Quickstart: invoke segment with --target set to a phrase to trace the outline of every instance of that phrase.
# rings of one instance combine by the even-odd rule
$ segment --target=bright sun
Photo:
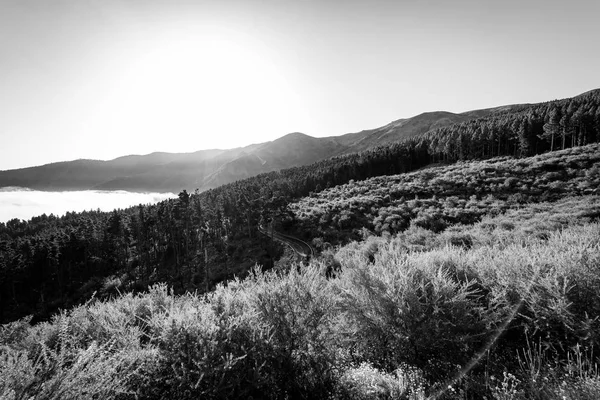
[[[143,50],[127,57],[129,61],[107,97],[101,110],[103,123],[111,125],[107,129],[113,131],[117,130],[142,131],[148,136],[170,134],[184,138],[197,148],[216,147],[229,147],[245,142],[266,132],[277,132],[276,136],[280,136],[290,131],[292,110],[296,115],[300,107],[298,99],[291,86],[275,64],[250,41],[238,35],[187,35],[166,36],[152,43]]]

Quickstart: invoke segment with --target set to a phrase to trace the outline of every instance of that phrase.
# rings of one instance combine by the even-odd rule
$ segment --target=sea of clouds
[[[20,188],[1,188],[0,193],[0,222],[6,222],[14,218],[27,220],[35,216],[39,216],[43,214],[61,216],[67,212],[74,211],[79,212],[87,210],[94,210],[111,211],[115,209],[128,207],[141,204],[152,204],[170,198],[177,197],[172,193],[136,193],[124,191],[91,191],[49,192],[31,190]]]

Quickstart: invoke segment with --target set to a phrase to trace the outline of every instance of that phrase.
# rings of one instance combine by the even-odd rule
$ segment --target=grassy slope
[[[598,359],[593,351],[600,343],[600,253],[599,196],[585,192],[598,186],[597,147],[591,146],[525,160],[496,160],[445,167],[434,177],[447,185],[447,193],[431,187],[432,169],[401,176],[375,179],[331,189],[317,196],[319,208],[327,207],[336,193],[339,204],[326,210],[351,210],[350,219],[362,212],[373,221],[380,216],[379,210],[406,205],[417,212],[404,227],[381,229],[382,235],[371,236],[363,230],[362,239],[328,251],[300,271],[293,267],[286,273],[258,273],[247,279],[222,285],[206,296],[174,296],[163,286],[156,286],[146,294],[121,296],[110,301],[96,301],[58,315],[50,322],[31,327],[24,321],[0,327],[0,398],[130,398],[250,398],[426,398],[507,398],[592,399],[600,396],[600,380],[592,365]],[[446,218],[445,227],[420,223],[421,214],[436,211]],[[463,185],[475,181],[483,191],[472,198]],[[316,198],[304,199],[299,206],[317,210]],[[457,209],[478,216],[466,225]],[[527,197],[515,197],[526,182]],[[553,172],[562,179],[540,179]],[[370,198],[368,205],[355,201]]]

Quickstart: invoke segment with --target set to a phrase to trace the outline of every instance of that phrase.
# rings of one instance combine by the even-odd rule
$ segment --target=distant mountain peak
[[[410,119],[419,119],[437,117],[444,116],[448,116],[459,115],[448,111],[431,111],[429,112],[424,112],[413,117]]]
[[[308,138],[315,139],[315,138],[311,136],[301,132],[291,132],[293,133],[289,133],[275,140],[289,139],[302,138]]]

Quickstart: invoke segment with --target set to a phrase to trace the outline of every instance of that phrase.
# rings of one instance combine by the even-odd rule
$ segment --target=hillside
[[[144,156],[128,156],[109,161],[83,160],[56,163],[35,167],[0,172],[0,187],[9,186],[17,186],[41,190],[120,190],[154,192],[178,192],[184,189],[191,191],[196,189],[205,190],[262,173],[313,163],[341,152],[346,147],[332,140],[315,138],[299,133],[292,133],[273,141],[229,150],[209,150],[192,153],[155,153]]]
[[[259,145],[253,151],[245,153],[224,165],[208,177],[205,181],[203,188],[212,188],[238,180],[248,178],[262,173],[311,164],[330,157],[340,151],[342,146],[332,140],[316,138],[300,133],[292,133],[271,142]]]
[[[205,150],[192,153],[154,153],[147,155],[134,155],[121,157],[110,161],[82,160],[54,163],[41,166],[4,171],[0,171],[0,187],[15,186],[48,191],[77,190],[122,190],[142,192],[179,192],[184,189],[191,191],[198,189],[202,191],[263,173],[309,164],[335,156],[355,153],[407,140],[435,130],[475,119],[514,111],[526,106],[505,106],[492,109],[478,110],[457,114],[441,111],[424,113],[411,118],[396,120],[380,128],[324,138],[316,138],[300,133],[291,133],[273,141],[227,150]]]
[[[349,238],[358,239],[364,229],[380,234],[396,234],[414,225],[438,232],[457,223],[472,224],[485,215],[496,215],[517,204],[553,200],[569,195],[600,195],[600,144],[595,144],[523,159],[499,158],[481,161],[461,162],[445,166],[430,167],[410,173],[397,175],[381,176],[337,186],[303,198],[289,206],[300,226],[299,230],[335,243],[344,242]],[[593,217],[600,217],[600,209],[596,213]]]
[[[346,153],[357,152],[371,149],[375,147],[405,140],[427,132],[433,129],[458,123],[472,119],[474,118],[470,116],[441,111],[424,113],[411,118],[397,120],[379,128],[358,133],[344,135],[338,138],[331,138],[341,143],[345,143],[347,147],[343,152]]]
[[[107,213],[90,212],[70,214],[61,218],[43,216],[27,221],[13,220],[0,225],[0,261],[3,285],[0,293],[8,293],[15,288],[14,297],[0,297],[0,319],[33,312],[43,317],[59,306],[83,299],[94,291],[103,289],[106,279],[116,279],[119,287],[139,288],[153,282],[170,281],[180,293],[189,290],[204,290],[235,275],[244,276],[255,263],[272,267],[283,249],[271,245],[256,230],[261,221],[274,221],[277,229],[291,230],[319,248],[362,238],[363,233],[396,234],[414,225],[437,232],[457,223],[472,224],[488,214],[496,215],[518,204],[555,200],[567,196],[595,195],[600,184],[600,148],[598,143],[520,159],[504,158],[458,163],[398,174],[428,164],[406,156],[406,148],[398,145],[368,152],[329,159],[310,165],[260,175],[190,196],[187,192],[181,192],[178,199]]]
[[[475,110],[457,114],[445,111],[427,112],[418,115],[407,119],[399,119],[379,128],[330,138],[347,147],[338,154],[345,154],[373,149],[379,146],[383,146],[414,138],[425,133],[453,125],[480,118],[486,118],[491,116],[514,112],[525,108],[529,105],[508,105],[487,109]]]
[[[456,222],[473,223],[497,203],[500,212],[506,204],[550,200],[568,193],[583,195],[593,194],[597,187],[596,164],[597,144],[585,145],[600,142],[600,91],[593,91],[575,98],[524,106],[492,113],[487,117],[439,128],[411,139],[355,153],[345,154],[300,166],[263,173],[191,195],[182,190],[177,198],[149,206],[134,207],[109,213],[70,213],[61,218],[44,215],[26,221],[12,220],[0,225],[0,286],[0,321],[31,312],[44,319],[59,307],[78,302],[104,287],[104,280],[112,277],[127,289],[142,288],[153,282],[169,281],[179,293],[188,290],[208,290],[218,282],[246,274],[257,263],[274,268],[283,248],[271,244],[257,232],[257,225],[273,221],[277,229],[294,231],[308,242],[317,239],[324,243],[340,243],[359,238],[363,231],[396,233],[415,223],[436,231]],[[299,164],[305,159],[303,153],[296,153],[296,146],[310,148],[315,160],[340,146],[330,139],[317,139],[297,133],[266,144],[225,152],[201,153],[186,155],[195,161],[220,160],[211,165],[215,185],[222,179],[235,179],[226,172],[246,173],[251,166],[265,168],[287,162]],[[362,204],[363,199],[344,200],[347,195],[338,186],[373,178],[375,188],[361,188],[381,195],[374,198],[368,195],[360,209],[350,203]],[[153,163],[164,162],[174,170],[183,170],[187,162],[167,159],[173,155],[157,154]],[[402,181],[405,173],[424,168],[407,190]],[[178,179],[167,168],[162,176],[165,187]],[[473,159],[477,177],[458,163]],[[218,165],[231,157],[239,161],[220,171]],[[565,147],[566,158],[553,159],[558,153],[549,150]],[[319,206],[315,208],[298,200],[307,195]],[[527,164],[538,158],[544,167],[538,171]],[[388,189],[385,176],[393,176],[400,181]],[[138,157],[117,160],[129,167]],[[139,174],[151,184],[153,177]],[[435,165],[458,170],[433,169]],[[191,168],[188,176],[199,179]],[[320,140],[327,140],[327,144],[319,147]],[[420,201],[408,204],[417,195]],[[532,178],[543,175],[545,181]],[[480,202],[484,210],[476,211]],[[535,153],[537,158],[524,158]]]
[[[206,150],[193,153],[180,154],[168,153],[154,153],[142,156],[134,155],[121,157],[110,161],[88,160],[78,160],[67,162],[61,162],[35,167],[4,171],[0,171],[0,186],[17,186],[40,190],[83,190],[100,188],[108,182],[133,176],[151,176],[146,179],[151,185],[156,183],[160,186],[161,178],[173,171],[164,171],[170,166],[199,164],[204,165],[210,160],[219,157],[223,152],[219,150]],[[149,191],[146,187],[133,185],[131,191],[142,190]],[[117,185],[109,185],[111,189],[125,189]]]
[[[236,188],[236,184],[191,197],[182,192],[179,199],[122,213],[73,215],[59,220],[39,219],[24,225],[12,223],[0,232],[0,242],[3,279],[3,307],[23,307],[40,293],[51,300],[50,286],[63,286],[59,294],[72,293],[69,285],[95,268],[111,275],[98,275],[96,299],[55,315],[50,321],[31,326],[27,318],[0,327],[0,397],[78,398],[89,395],[101,398],[221,398],[412,399],[435,398],[458,400],[469,398],[512,399],[595,399],[600,395],[596,353],[600,313],[600,197],[594,193],[600,185],[600,144],[593,144],[521,159],[503,157],[427,168],[401,175],[383,176],[336,186],[305,197],[290,206],[295,216],[288,215],[295,231],[309,235],[322,256],[301,265],[295,260],[277,264],[272,272],[255,269],[243,279],[233,279],[201,296],[196,289],[180,296],[173,292],[183,282],[204,284],[201,272],[215,274],[216,257],[207,265],[193,255],[203,252],[188,228],[220,222],[224,230],[202,230],[204,240],[214,241],[207,251],[231,258],[251,244],[242,234],[247,228],[242,202],[235,207],[223,196]],[[162,253],[152,268],[171,284],[151,285],[145,292],[131,293],[149,272],[147,262],[157,251]],[[253,208],[268,208],[275,216],[282,205],[274,199],[254,197]],[[82,257],[111,259],[111,264],[77,263],[78,252]],[[219,211],[209,209],[209,199],[222,199]],[[241,220],[215,219],[220,211]],[[122,242],[131,233],[137,242]],[[94,279],[85,283],[87,290],[94,288]],[[26,231],[47,224],[36,233]],[[332,247],[333,240],[346,244]]]

